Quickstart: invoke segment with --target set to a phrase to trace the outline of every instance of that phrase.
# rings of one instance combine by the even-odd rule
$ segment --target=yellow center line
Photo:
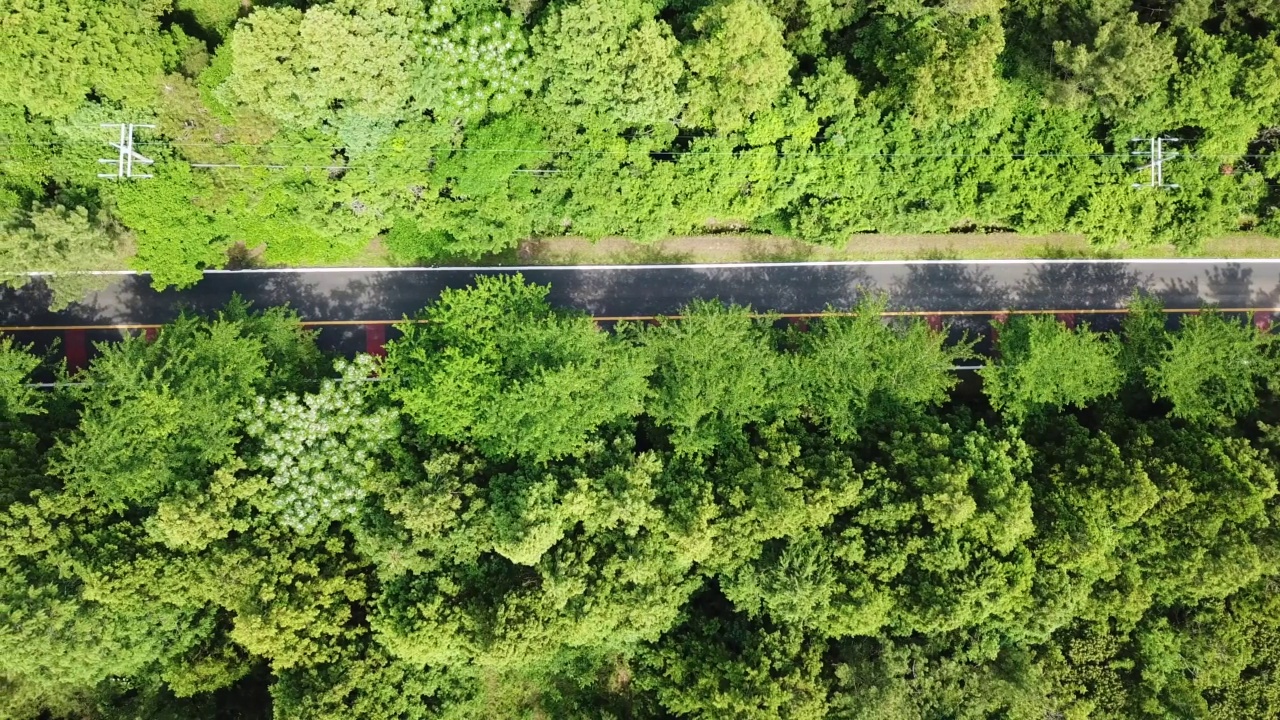
[[[1010,315],[1088,315],[1125,314],[1129,312],[1128,308],[1112,308],[1108,309],[1046,309],[1024,310],[903,310],[881,312],[882,317],[972,317]],[[119,330],[141,330],[162,328],[164,324],[130,323],[92,325],[52,325],[0,326],[0,332]],[[363,320],[331,320],[301,321],[304,327],[314,327],[374,325],[393,325],[403,323],[425,323],[429,320],[417,319],[367,319]],[[749,313],[757,318],[804,319],[857,316],[857,312],[847,311],[831,312],[791,313]],[[660,317],[677,320],[683,318],[682,314],[666,315],[593,316],[593,320],[600,322],[651,321]],[[1219,312],[1232,313],[1265,313],[1280,312],[1280,307],[1262,308],[1216,308]],[[1200,312],[1203,308],[1163,308],[1165,314],[1194,313]]]

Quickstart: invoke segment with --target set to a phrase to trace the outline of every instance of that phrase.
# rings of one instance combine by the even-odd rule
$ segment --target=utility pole
[[[1141,188],[1145,187],[1175,189],[1181,186],[1175,183],[1165,184],[1164,179],[1164,162],[1178,156],[1176,151],[1165,151],[1164,143],[1177,143],[1180,139],[1168,137],[1154,137],[1150,138],[1133,138],[1132,143],[1149,143],[1149,150],[1134,151],[1130,154],[1137,156],[1149,156],[1151,160],[1150,164],[1138,169],[1150,171],[1150,179],[1148,183],[1134,183],[1133,188]]]
[[[119,132],[119,141],[111,144],[118,152],[117,159],[99,159],[99,163],[115,165],[115,173],[99,173],[97,177],[111,179],[120,179],[151,178],[152,174],[134,173],[134,164],[147,165],[153,164],[153,160],[138,153],[134,150],[134,130],[141,128],[154,129],[156,125],[144,124],[101,124],[102,128],[117,128]]]

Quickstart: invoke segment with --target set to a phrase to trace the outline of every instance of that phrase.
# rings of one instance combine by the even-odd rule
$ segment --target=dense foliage
[[[503,0],[10,0],[0,15],[0,255],[7,270],[72,270],[129,258],[162,285],[194,283],[203,267],[223,265],[237,243],[278,264],[349,262],[375,240],[398,262],[499,253],[531,235],[626,236],[642,240],[725,229],[776,233],[830,244],[866,231],[893,233],[1004,228],[1035,233],[1070,230],[1102,244],[1171,242],[1189,250],[1206,238],[1248,228],[1274,233],[1279,229],[1280,5],[1254,0]],[[158,128],[138,131],[137,150],[156,160],[151,180],[98,180],[99,158],[113,157],[111,122],[147,122]],[[1144,179],[1130,139],[1156,135],[1181,138],[1165,174],[1178,191],[1135,190]]]
[[[972,353],[921,322],[882,322],[871,299],[857,313],[788,327],[740,308],[698,303],[680,320],[602,330],[586,317],[549,308],[545,288],[497,277],[444,295],[394,340],[385,359],[325,360],[291,314],[232,305],[213,319],[186,317],[145,338],[104,347],[76,384],[45,392],[24,384],[43,360],[0,340],[0,716],[78,718],[858,718],[884,720],[1280,717],[1280,449],[1277,345],[1251,324],[1208,311],[1169,332],[1156,305],[1142,300],[1117,336],[1039,318],[1015,318],[999,328],[998,353],[980,378],[959,383],[951,367]]]

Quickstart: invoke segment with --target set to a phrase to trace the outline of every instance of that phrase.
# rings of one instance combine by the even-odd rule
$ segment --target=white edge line
[[[532,265],[520,266],[450,266],[257,268],[237,270],[215,269],[202,271],[206,275],[261,274],[386,273],[425,272],[498,272],[565,271],[691,270],[777,268],[816,267],[916,266],[957,265],[983,266],[1099,264],[1142,265],[1174,264],[1207,265],[1230,263],[1242,264],[1280,264],[1280,258],[1233,259],[1229,258],[1142,258],[1138,259],[1002,259],[980,260],[912,260],[830,261],[668,264]],[[0,274],[39,277],[58,275],[117,276],[134,276],[151,275],[150,271],[106,270],[102,271],[72,271],[64,272],[36,271]]]

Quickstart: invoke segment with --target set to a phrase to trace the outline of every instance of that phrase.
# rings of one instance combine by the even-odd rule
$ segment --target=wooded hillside
[[[990,229],[1081,233],[1101,244],[1173,243],[1183,248],[1241,228],[1276,233],[1280,134],[1280,5],[1261,0],[571,0],[346,0],[249,3],[241,0],[8,0],[0,16],[0,261],[6,271],[99,268],[127,262],[154,272],[157,284],[190,284],[239,242],[275,264],[340,263],[358,256],[374,238],[399,262],[484,256],[532,235],[624,236],[641,240],[726,229],[779,234],[821,243],[843,242],[856,232],[919,233]],[[101,123],[156,124],[136,132],[136,151],[156,161],[151,180],[98,180],[118,131]],[[1165,175],[1178,190],[1138,190],[1132,184],[1146,181],[1132,137],[1179,137]]]
[[[477,288],[448,292],[390,345],[386,359],[329,360],[287,312],[231,306],[215,319],[186,317],[145,338],[105,347],[77,383],[47,392],[23,384],[42,361],[7,340],[0,347],[0,716],[24,718],[397,718],[596,718],[1010,720],[1151,718],[1232,720],[1280,718],[1280,525],[1277,343],[1253,325],[1206,310],[1170,333],[1158,305],[1140,298],[1117,336],[1029,316],[999,326],[998,357],[963,386],[950,368],[972,354],[921,322],[884,324],[872,299],[849,316],[783,329],[740,308],[698,303],[681,320],[603,331],[589,318],[548,308],[545,289],[510,278],[481,279]]]

